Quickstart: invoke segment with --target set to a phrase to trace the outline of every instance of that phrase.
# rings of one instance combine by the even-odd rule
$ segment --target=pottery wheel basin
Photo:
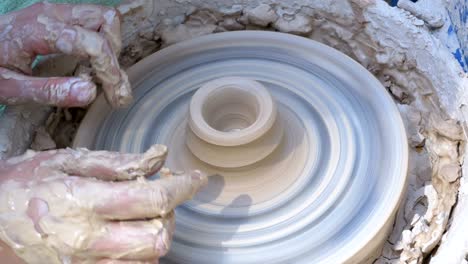
[[[146,58],[130,68],[128,72],[134,91],[134,101],[128,108],[115,110],[110,108],[102,96],[91,106],[75,138],[74,146],[128,152],[142,152],[155,143],[165,144],[170,148],[166,166],[175,171],[198,169],[210,175],[208,184],[197,196],[176,209],[176,230],[170,252],[161,263],[360,263],[388,233],[405,188],[408,158],[406,136],[400,115],[390,96],[377,79],[358,63],[336,50],[312,40],[281,33],[261,31],[244,31],[212,34],[169,46]],[[190,103],[195,93],[206,84],[215,80],[232,77],[250,80],[261,85],[271,96],[275,113],[274,120],[262,127],[266,131],[242,140],[225,140],[224,134],[210,142],[210,133],[198,127],[199,119],[192,120]],[[214,131],[239,132],[250,127],[263,117],[259,113],[255,93],[243,93],[233,90],[227,96],[219,95],[201,102],[200,115]]]

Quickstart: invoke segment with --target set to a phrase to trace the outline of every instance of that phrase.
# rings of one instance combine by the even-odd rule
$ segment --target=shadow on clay
[[[217,236],[213,244],[219,248],[219,254],[216,258],[217,263],[223,263],[223,260],[227,260],[226,251],[227,253],[229,249],[226,244],[235,236],[238,231],[240,226],[248,221],[249,217],[249,210],[252,203],[252,199],[249,195],[243,194],[237,197],[228,205],[221,211],[220,222],[225,223],[226,227],[222,230],[223,232],[221,235]],[[229,216],[234,208],[235,210],[235,216]],[[230,213],[226,212],[230,211]]]
[[[209,176],[208,179],[208,183],[203,187],[200,190],[194,197],[194,201],[195,200],[201,204],[205,204],[210,203],[216,199],[221,193],[225,185],[225,180],[223,176],[216,174],[217,175]]]

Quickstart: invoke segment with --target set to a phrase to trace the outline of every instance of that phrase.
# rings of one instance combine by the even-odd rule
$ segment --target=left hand
[[[23,155],[0,162],[0,239],[23,259],[29,263],[154,263],[169,250],[175,223],[173,209],[179,204],[192,197],[206,182],[207,178],[196,171],[185,175],[172,176],[166,168],[160,172],[161,180],[147,181],[144,177],[153,175],[162,167],[167,154],[167,147],[160,145],[155,145],[143,154],[124,154],[113,152],[64,149],[41,152],[30,151]],[[17,263],[12,254],[0,247],[0,258],[2,263]]]
[[[120,20],[118,11],[114,8],[94,5],[77,5],[42,3],[37,3],[26,8],[0,17],[0,104],[19,104],[31,102],[67,107],[85,106],[92,102],[96,96],[96,86],[89,78],[77,77],[61,77],[45,78],[31,77],[31,64],[37,55],[42,55],[62,53],[89,59],[97,78],[101,83],[107,99],[112,106],[119,107],[129,104],[132,98],[130,85],[126,73],[120,69],[117,58],[121,49]]]

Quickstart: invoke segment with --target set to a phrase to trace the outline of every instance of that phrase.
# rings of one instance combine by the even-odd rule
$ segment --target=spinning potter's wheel
[[[210,175],[208,185],[190,201],[177,208],[176,230],[171,250],[162,263],[360,263],[384,240],[405,187],[408,157],[405,131],[398,111],[391,98],[377,80],[360,65],[334,49],[307,39],[286,34],[269,32],[244,31],[215,34],[198,38],[171,46],[156,53],[133,66],[128,72],[134,91],[135,100],[129,108],[116,110],[110,109],[102,96],[92,105],[75,138],[75,146],[126,152],[142,152],[156,142],[168,145],[169,153],[166,165],[174,171],[199,169]],[[220,87],[228,88],[218,93]]]

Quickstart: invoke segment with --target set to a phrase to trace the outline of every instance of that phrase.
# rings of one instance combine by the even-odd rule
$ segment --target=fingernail
[[[90,103],[95,99],[96,95],[96,87],[94,83],[87,81],[78,81],[74,83],[73,83],[70,88],[70,95],[78,105],[86,105]]]
[[[202,172],[198,170],[195,170],[191,172],[190,175],[192,179],[198,181],[200,184],[200,186],[204,185],[208,183],[208,177],[202,173]]]
[[[118,87],[116,95],[117,95],[117,99],[115,103],[117,107],[123,107],[127,106],[131,103],[133,99],[131,86],[129,82],[127,74],[122,70],[121,69],[120,74],[121,80],[118,86]]]
[[[154,157],[158,157],[162,158],[167,156],[168,149],[167,146],[158,144],[151,146],[145,153],[144,155],[147,156]]]
[[[200,180],[201,178],[201,172],[197,170],[193,171],[191,173],[191,178],[195,180]]]
[[[161,168],[159,172],[161,176],[161,178],[167,178],[172,177],[172,173],[169,168],[165,167]]]
[[[160,233],[157,234],[156,239],[154,246],[155,250],[160,257],[161,257],[168,253],[169,247],[167,244],[167,241],[169,241],[169,237],[166,230],[162,229]]]

